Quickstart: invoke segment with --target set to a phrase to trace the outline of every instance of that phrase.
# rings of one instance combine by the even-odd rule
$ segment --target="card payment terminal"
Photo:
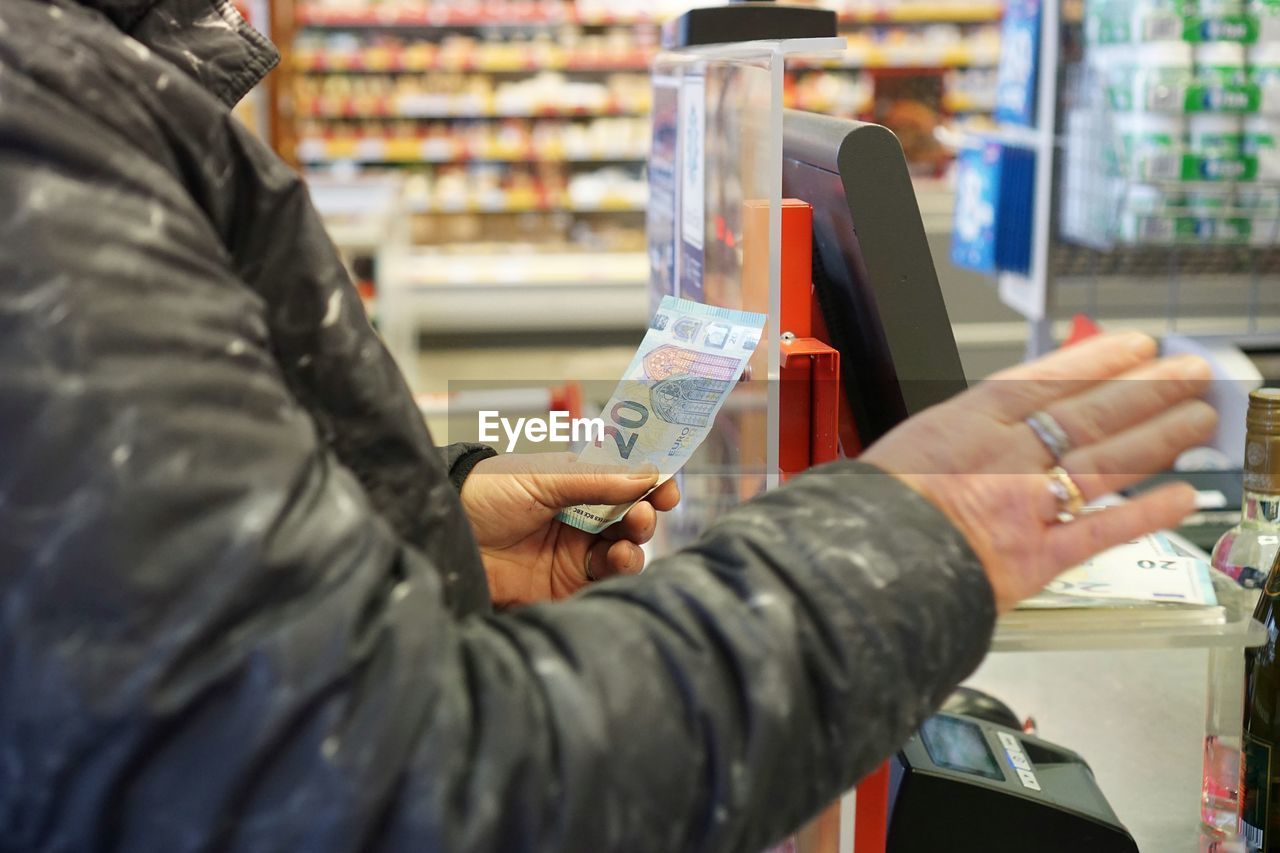
[[[969,717],[941,714],[930,718],[891,763],[890,818],[887,851],[894,853],[1071,853],[1138,853],[1138,848],[1101,793],[1090,768],[1078,754],[1007,727]]]

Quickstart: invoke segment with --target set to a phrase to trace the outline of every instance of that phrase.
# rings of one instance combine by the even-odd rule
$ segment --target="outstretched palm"
[[[1182,450],[1211,437],[1217,421],[1213,408],[1194,398],[1206,389],[1210,376],[1207,363],[1191,357],[1155,360],[1156,343],[1142,334],[1102,336],[1031,363],[1000,373],[970,391],[908,420],[867,450],[862,459],[898,476],[939,507],[964,534],[990,574],[998,602],[1004,608],[1038,591],[1061,571],[1098,552],[1153,529],[1177,525],[1193,507],[1194,492],[1182,483],[1160,489],[1106,512],[1092,513],[1065,525],[1057,523],[1059,507],[1044,473],[1057,462],[1024,419],[1039,410],[1047,412],[1064,428],[1074,447],[1060,462],[1088,500],[1109,493],[1168,467]]]

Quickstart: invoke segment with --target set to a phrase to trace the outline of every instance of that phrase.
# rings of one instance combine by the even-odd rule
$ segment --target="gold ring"
[[[1048,487],[1058,504],[1057,519],[1058,523],[1066,523],[1074,520],[1083,510],[1085,503],[1083,494],[1078,485],[1066,470],[1060,466],[1055,466],[1046,473],[1049,478]]]

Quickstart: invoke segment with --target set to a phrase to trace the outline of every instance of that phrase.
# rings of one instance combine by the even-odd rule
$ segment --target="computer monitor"
[[[813,206],[814,285],[830,344],[840,352],[842,383],[859,439],[865,447],[904,419],[965,389],[966,382],[904,155],[897,138],[883,126],[789,110],[784,115],[783,197],[800,199]]]

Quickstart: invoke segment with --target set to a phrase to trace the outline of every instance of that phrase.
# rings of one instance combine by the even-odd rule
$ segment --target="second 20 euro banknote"
[[[684,465],[712,428],[717,413],[742,374],[761,338],[766,315],[715,307],[669,296],[663,299],[638,350],[602,413],[605,435],[587,444],[578,457],[579,461],[635,467],[649,462],[658,468],[661,484]],[[595,534],[620,519],[632,504],[577,506],[560,511],[559,519],[576,528]]]

